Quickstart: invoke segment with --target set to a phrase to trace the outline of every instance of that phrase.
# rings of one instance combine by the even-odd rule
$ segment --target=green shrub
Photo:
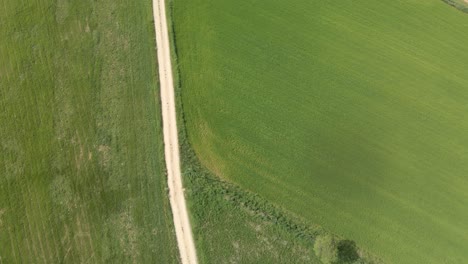
[[[355,263],[355,261],[359,260],[360,257],[357,251],[357,247],[355,242],[351,240],[342,240],[338,242],[337,247],[338,257],[339,263]]]
[[[337,264],[366,263],[366,261],[360,258],[357,249],[356,242],[349,240],[340,240],[333,236],[328,234],[318,236],[314,244],[314,251],[317,257],[325,264]]]

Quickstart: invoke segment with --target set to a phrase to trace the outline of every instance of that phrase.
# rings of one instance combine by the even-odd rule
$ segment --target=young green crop
[[[438,0],[418,1],[313,1],[307,0],[291,1],[269,0],[250,1],[174,0],[174,16],[182,91],[182,98],[189,140],[204,166],[223,179],[234,182],[313,224],[318,224],[361,245],[391,263],[461,263],[468,258],[468,215],[466,210],[468,182],[465,176],[468,172],[468,123],[464,117],[468,110],[468,76],[466,69],[468,58],[467,36],[468,16]]]

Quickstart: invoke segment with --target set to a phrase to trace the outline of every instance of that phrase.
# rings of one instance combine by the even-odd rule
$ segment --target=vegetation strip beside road
[[[182,263],[186,264],[190,263],[195,264],[197,260],[194,242],[186,205],[185,200],[180,169],[180,163],[175,101],[169,40],[165,4],[164,0],[153,0],[153,9],[158,55],[158,59],[160,78],[161,104],[162,108],[164,142],[169,191],[169,196],[180,254]]]

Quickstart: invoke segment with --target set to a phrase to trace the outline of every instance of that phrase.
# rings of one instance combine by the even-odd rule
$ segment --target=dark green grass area
[[[0,3],[0,248],[0,263],[178,263],[178,255],[169,207],[165,180],[156,70],[155,42],[150,1],[37,0],[29,1],[5,0]]]
[[[468,123],[465,117],[468,110],[468,33],[468,16],[438,0],[418,1],[311,1],[307,0],[293,1],[268,0],[252,1],[174,0],[174,19],[182,86],[182,98],[189,140],[202,164],[225,181],[236,183],[249,192],[256,193],[311,225],[317,224],[339,235],[355,241],[387,262],[398,263],[464,263],[468,257],[468,215],[466,210],[468,186]]]

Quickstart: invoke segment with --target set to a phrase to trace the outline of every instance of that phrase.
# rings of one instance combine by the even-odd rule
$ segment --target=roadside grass
[[[0,263],[178,263],[178,254],[167,195],[162,141],[155,45],[151,1],[136,2],[103,0],[99,1],[39,0],[27,1],[5,0],[1,2],[0,23]]]
[[[437,0],[419,1],[285,1],[273,0],[247,1],[181,0],[173,2],[182,103],[188,140],[201,164],[217,177],[212,182],[227,182],[274,204],[306,226],[322,225],[324,229],[349,239],[390,263],[463,263],[468,257],[468,223],[467,204],[468,122],[463,118],[468,111],[468,75],[466,69],[468,54],[467,16]],[[199,253],[209,260],[216,259],[216,251],[234,255],[234,245],[215,241],[239,241],[252,235],[248,224],[235,224],[253,220],[244,217],[240,205],[229,206],[209,180],[199,184],[187,176],[189,201],[191,205]],[[205,226],[212,232],[201,232]],[[220,219],[214,224],[208,219]]]

